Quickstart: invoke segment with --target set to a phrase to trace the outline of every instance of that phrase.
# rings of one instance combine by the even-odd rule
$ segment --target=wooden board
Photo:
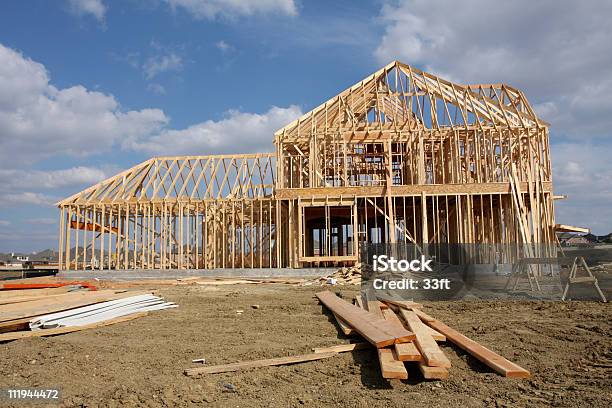
[[[340,328],[344,335],[349,336],[354,335],[355,331],[345,322],[339,317],[335,314],[334,315],[334,316]]]
[[[446,341],[446,336],[445,336],[432,328],[426,325],[424,326],[429,333],[435,341],[439,341],[443,342]]]
[[[411,309],[415,308],[419,309],[422,308],[422,304],[416,302],[410,301],[404,301],[388,299],[387,298],[378,296],[378,299],[382,302],[399,307],[407,309]]]
[[[380,366],[383,378],[392,379],[408,379],[408,373],[403,362],[399,360],[395,354],[394,350],[389,348],[380,348],[377,350],[379,359]]]
[[[435,379],[440,380],[448,378],[448,370],[443,367],[434,367],[428,366],[423,362],[418,362],[418,366],[422,374],[425,379]]]
[[[416,308],[412,308],[408,310],[410,310],[416,314],[422,321],[435,321],[436,319],[427,314],[421,310]]]
[[[365,307],[368,312],[375,314],[378,318],[383,318],[382,309],[381,310],[382,303],[378,301],[374,300],[369,300],[365,303]]]
[[[228,372],[232,372],[270,366],[286,365],[329,358],[339,354],[335,352],[329,352],[325,353],[314,353],[310,354],[286,357],[258,360],[227,364],[202,367],[186,369],[184,373],[188,376],[195,376],[205,374],[211,374]]]
[[[367,340],[378,348],[413,340],[415,337],[414,333],[386,321],[369,312],[363,310],[341,299],[333,293],[328,291],[316,293],[317,298],[330,310],[341,318]]]
[[[449,340],[497,372],[507,377],[520,378],[526,378],[530,377],[530,372],[483,346],[437,320],[432,321],[425,321],[425,323],[439,332],[444,334]]]
[[[416,346],[412,341],[408,343],[402,343],[394,345],[395,350],[395,354],[400,361],[421,361],[422,357]],[[387,309],[383,311],[383,315],[385,319],[403,327],[403,323],[393,310]]]
[[[136,319],[147,315],[146,311],[137,313],[108,320],[87,325],[81,326],[62,327],[49,329],[44,329],[32,331],[26,331],[12,332],[0,334],[0,342],[8,341],[26,338],[37,337],[43,337],[52,336],[101,327]]]
[[[23,296],[16,296],[4,298],[0,298],[0,306],[9,304],[29,302],[37,300],[40,300],[56,298],[62,298],[66,293],[58,293],[56,294],[38,295],[34,295],[28,296],[24,294]],[[69,293],[78,293],[76,291]],[[86,291],[77,291],[80,292],[88,292]],[[27,292],[26,290],[21,292]]]
[[[359,307],[359,308],[364,309],[362,299],[360,295],[356,295],[354,299],[354,304]]]
[[[403,343],[394,345],[397,358],[401,361],[422,361],[423,359],[414,342],[407,343]]]
[[[345,344],[333,346],[321,348],[314,348],[311,350],[315,353],[323,353],[334,352],[339,353],[352,351],[357,350],[369,349],[373,346],[367,342],[360,342],[358,343]],[[404,344],[411,344],[409,343],[401,343]]]
[[[34,289],[27,289],[21,290],[17,289],[9,290],[0,290],[0,299],[14,298],[18,297],[31,296],[41,296],[54,295],[63,293],[67,293],[69,288],[67,285],[63,287],[56,288]]]
[[[414,312],[404,309],[400,309],[400,312],[410,330],[416,335],[415,343],[425,362],[429,366],[443,367],[447,368],[451,367],[450,361],[444,354],[419,318]]]
[[[12,320],[5,322],[0,322],[0,333],[10,332],[14,331],[27,330],[29,329],[29,321],[34,317],[27,317],[27,318]]]

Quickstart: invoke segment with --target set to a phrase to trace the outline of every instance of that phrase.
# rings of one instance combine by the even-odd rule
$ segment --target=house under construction
[[[152,158],[58,203],[60,214],[60,269],[141,269],[285,268],[354,263],[359,260],[359,246],[364,243],[456,244],[460,243],[491,244],[552,243],[555,239],[548,124],[537,117],[522,91],[504,84],[459,85],[396,61],[386,66],[274,133],[275,153]]]

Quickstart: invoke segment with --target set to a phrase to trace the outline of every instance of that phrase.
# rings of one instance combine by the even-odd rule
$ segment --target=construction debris
[[[30,321],[29,326],[31,330],[36,330],[60,327],[82,326],[141,312],[146,312],[177,307],[175,303],[164,302],[162,298],[149,294],[144,294],[111,301],[98,303],[93,305],[52,314],[40,316]]]
[[[368,343],[356,343],[313,349],[314,353],[344,352],[364,349],[372,346],[377,348],[378,360],[383,378],[392,379],[407,379],[409,374],[405,362],[414,363],[425,379],[440,380],[448,378],[451,362],[436,342],[448,340],[464,350],[503,376],[518,378],[526,378],[530,376],[529,372],[453,329],[422,311],[422,305],[408,301],[388,301],[388,303],[372,300],[365,302],[357,302],[357,306],[348,303],[329,291],[316,293],[317,298],[336,316],[341,330],[349,329],[361,334]],[[393,332],[396,336],[401,330],[411,336],[394,337],[388,333]],[[359,304],[367,305],[367,309],[361,309]]]
[[[305,282],[301,285],[305,286],[320,285],[322,286],[327,285],[360,285],[362,280],[362,264],[358,262],[353,266],[349,267],[342,267],[333,273],[316,279]]]
[[[369,349],[376,349],[377,355],[382,377],[388,379],[409,379],[409,369],[412,365],[427,380],[442,380],[448,378],[451,362],[436,342],[449,340],[503,376],[518,378],[526,378],[530,376],[529,372],[421,311],[422,305],[408,301],[390,301],[386,303],[376,300],[368,300],[354,305],[327,291],[316,293],[316,297],[332,312],[342,331],[348,330],[353,334],[360,334],[365,341],[320,348],[313,348],[312,354],[258,360],[185,369],[185,375],[190,376],[231,372],[269,366],[287,365],[318,360],[332,357],[340,353]],[[360,308],[360,304],[367,305],[367,309]],[[193,364],[201,361],[192,359]]]
[[[64,285],[48,284],[22,285],[17,291],[13,283],[10,290],[0,290],[0,334],[0,342],[30,337],[40,337],[61,334],[123,322],[144,316],[151,311],[177,307],[174,303],[165,302],[163,299],[148,292],[141,291],[111,290],[107,289],[99,290],[93,285]]]

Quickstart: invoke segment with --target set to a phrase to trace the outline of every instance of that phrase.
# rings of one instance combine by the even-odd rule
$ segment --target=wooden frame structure
[[[361,243],[538,244],[554,243],[554,211],[547,123],[538,118],[522,91],[504,84],[459,85],[396,60],[274,133],[275,153],[245,155],[165,157],[147,161],[58,203],[60,210],[60,264],[62,269],[199,268],[250,268],[305,267],[324,264],[353,263],[358,261]]]

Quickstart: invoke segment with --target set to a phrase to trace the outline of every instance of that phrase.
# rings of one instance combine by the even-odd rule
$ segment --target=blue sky
[[[461,83],[506,82],[523,89],[542,117],[551,123],[555,191],[570,197],[557,205],[557,222],[586,226],[601,234],[612,231],[612,144],[609,130],[612,126],[612,49],[611,6],[605,0],[560,7],[556,1],[498,3],[494,9],[486,0],[469,0],[459,9],[449,0],[364,1],[236,0],[97,0],[9,1],[0,4],[0,186],[0,251],[31,251],[56,246],[57,212],[53,202],[154,155],[272,151],[272,132],[392,60],[396,58]]]

